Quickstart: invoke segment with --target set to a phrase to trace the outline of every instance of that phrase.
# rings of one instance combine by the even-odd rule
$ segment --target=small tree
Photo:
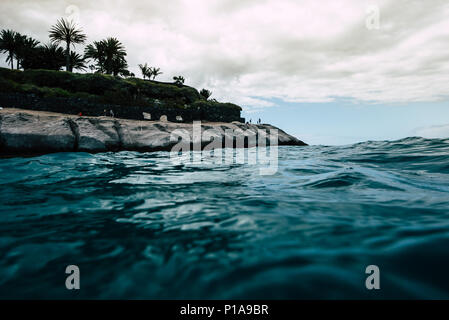
[[[20,34],[12,30],[2,30],[0,34],[0,53],[6,53],[7,55],[6,62],[10,64],[12,69],[14,69],[14,57],[15,59],[22,41],[22,39]]]
[[[153,79],[154,81],[156,77],[162,74],[163,74],[160,70],[160,68],[150,68],[151,72],[152,77],[153,75]]]
[[[144,78],[151,76],[150,72],[151,68],[150,67],[149,68],[147,63],[143,64],[145,65],[140,64],[138,65],[141,72],[144,80],[146,79]]]
[[[208,100],[212,94],[212,92],[206,89],[202,89],[200,92],[200,95],[206,100]]]
[[[128,78],[134,78],[135,76],[136,75],[128,70],[123,70],[121,74],[123,77]]]
[[[174,80],[176,85],[181,87],[184,83],[185,82],[185,78],[181,76],[177,76],[173,77],[173,79]]]

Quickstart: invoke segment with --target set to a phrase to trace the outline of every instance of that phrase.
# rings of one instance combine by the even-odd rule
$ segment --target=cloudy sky
[[[445,0],[371,0],[334,0],[330,1],[300,0],[102,0],[0,0],[0,28],[9,28],[32,36],[43,42],[48,42],[48,29],[60,16],[74,19],[88,35],[90,41],[114,36],[124,43],[128,51],[128,60],[132,71],[138,74],[137,64],[146,62],[161,68],[164,73],[159,80],[169,80],[175,75],[184,75],[188,85],[212,90],[215,98],[243,105],[245,118],[258,119],[275,124],[311,143],[330,144],[342,144],[366,140],[397,139],[412,135],[422,135],[432,137],[449,136],[449,2]],[[3,55],[1,64],[5,66]]]

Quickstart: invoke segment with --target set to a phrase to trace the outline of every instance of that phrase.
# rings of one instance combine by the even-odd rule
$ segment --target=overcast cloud
[[[374,1],[350,0],[333,1],[263,0],[153,0],[149,1],[133,0],[77,0],[0,0],[0,28],[10,28],[35,37],[42,42],[48,42],[48,29],[60,17],[74,17],[87,34],[90,42],[114,35],[127,46],[130,69],[138,75],[137,64],[146,62],[163,70],[162,80],[169,80],[175,75],[184,75],[189,85],[212,90],[215,98],[238,103],[250,109],[273,106],[269,99],[276,98],[291,102],[325,102],[340,98],[350,99],[358,103],[389,103],[442,100],[449,96],[449,2],[445,0],[407,1],[403,0]],[[367,19],[375,28],[375,7],[379,7],[380,19],[379,29],[366,27]]]
[[[439,125],[424,127],[416,129],[413,131],[413,135],[428,138],[434,138],[449,137],[449,124],[445,124],[447,125]]]

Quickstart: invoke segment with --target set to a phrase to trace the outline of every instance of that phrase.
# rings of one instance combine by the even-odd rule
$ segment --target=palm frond
[[[67,44],[82,44],[86,41],[87,37],[80,28],[79,29],[73,21],[69,21],[63,18],[61,18],[51,29],[49,33],[50,38],[53,43],[57,44],[61,44],[59,43],[64,42]]]

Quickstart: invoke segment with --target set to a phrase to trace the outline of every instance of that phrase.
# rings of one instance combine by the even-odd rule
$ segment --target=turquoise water
[[[408,139],[392,142],[369,142],[340,147],[279,147],[278,173],[270,176],[260,176],[259,165],[239,164],[215,164],[206,159],[200,164],[176,164],[171,161],[168,153],[142,153],[128,152],[97,154],[75,153],[52,154],[33,158],[0,159],[0,298],[128,298],[193,299],[202,298],[449,298],[449,140]],[[65,287],[65,267],[71,263],[79,266],[81,273],[81,291],[68,291]],[[380,290],[368,291],[365,287],[365,267],[372,264],[380,267]]]

